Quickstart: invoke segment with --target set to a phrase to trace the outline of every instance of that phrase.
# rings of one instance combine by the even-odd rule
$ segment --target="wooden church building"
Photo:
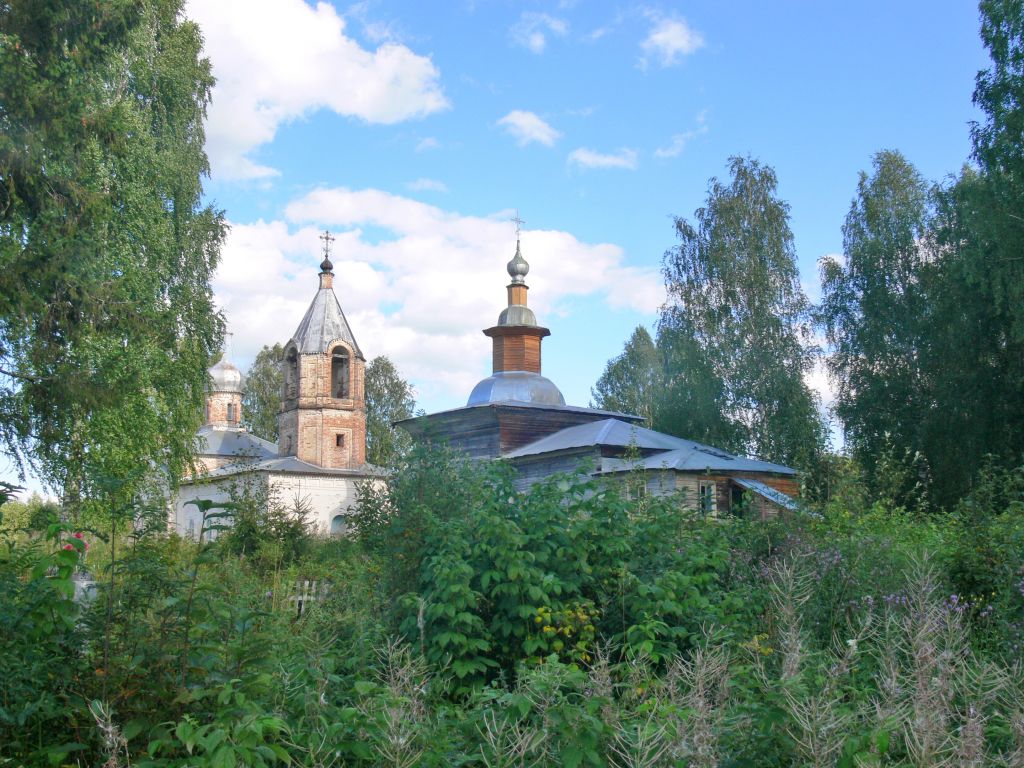
[[[539,324],[527,301],[529,266],[517,241],[515,256],[508,264],[507,307],[501,311],[496,324],[482,332],[492,340],[493,374],[476,384],[464,407],[404,420],[397,423],[416,440],[448,445],[478,459],[505,459],[516,468],[521,489],[549,475],[583,468],[595,475],[617,477],[642,473],[648,494],[682,493],[689,504],[712,514],[743,509],[759,517],[768,517],[783,509],[794,509],[799,487],[795,471],[789,467],[736,455],[710,446],[644,428],[638,416],[568,405],[556,385],[542,375],[541,341],[551,332]]]

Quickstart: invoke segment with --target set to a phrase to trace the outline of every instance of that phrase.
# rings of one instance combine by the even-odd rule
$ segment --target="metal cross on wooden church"
[[[517,241],[519,240],[521,231],[521,225],[526,222],[520,217],[518,208],[517,210],[516,208],[515,215],[509,220],[516,224],[516,233]]]

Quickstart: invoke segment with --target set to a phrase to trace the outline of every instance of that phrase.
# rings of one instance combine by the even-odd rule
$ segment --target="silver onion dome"
[[[530,268],[528,263],[523,257],[520,250],[520,245],[517,238],[516,252],[514,256],[507,265],[507,270],[513,284],[524,284],[526,275],[528,274]]]
[[[211,392],[220,392],[243,393],[244,377],[241,371],[227,359],[223,358],[208,370],[209,375],[212,382],[211,387]]]
[[[553,382],[539,374],[525,371],[505,371],[496,373],[478,383],[474,388],[467,402],[468,406],[502,402],[530,403],[540,405],[565,405],[564,397]]]

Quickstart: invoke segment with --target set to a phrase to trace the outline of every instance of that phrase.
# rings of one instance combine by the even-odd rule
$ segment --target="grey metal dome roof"
[[[224,357],[207,371],[212,382],[210,392],[221,392],[242,393],[244,389],[244,375],[234,364]]]
[[[467,403],[469,406],[500,402],[521,402],[546,405],[565,405],[564,397],[553,382],[539,374],[525,371],[505,371],[496,373],[478,383],[474,388]]]
[[[525,305],[512,305],[501,311],[497,324],[499,326],[537,326],[537,320],[533,311]]]
[[[330,288],[320,288],[292,338],[299,352],[303,354],[319,354],[327,351],[327,346],[332,340],[340,339],[350,344],[358,358],[365,359],[348,324],[334,291]]]

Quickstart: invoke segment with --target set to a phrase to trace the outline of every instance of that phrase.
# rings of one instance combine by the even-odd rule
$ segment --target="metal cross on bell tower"
[[[336,238],[331,234],[329,230],[325,230],[319,237],[324,243],[323,250],[323,254],[325,258],[329,258],[330,254],[331,245]]]
[[[322,273],[332,273],[333,265],[330,259],[330,254],[331,244],[335,239],[328,229],[318,238],[324,242],[323,249],[324,258],[321,264],[321,269]]]

